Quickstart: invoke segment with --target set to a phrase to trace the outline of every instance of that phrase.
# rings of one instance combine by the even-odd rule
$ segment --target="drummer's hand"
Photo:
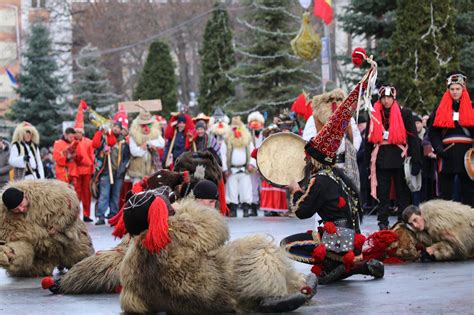
[[[255,169],[256,168],[252,165],[250,164],[248,165],[247,166],[247,170],[249,173],[253,173],[253,172]]]
[[[301,187],[299,186],[298,181],[297,183],[294,179],[288,186],[288,188],[291,194],[293,194],[298,191],[303,191]]]

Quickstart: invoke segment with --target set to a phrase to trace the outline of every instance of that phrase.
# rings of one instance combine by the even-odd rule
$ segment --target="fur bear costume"
[[[303,276],[295,271],[283,252],[264,236],[251,236],[228,242],[229,236],[228,227],[223,217],[213,209],[201,205],[190,199],[184,200],[175,212],[164,198],[158,195],[145,202],[149,196],[137,194],[128,201],[130,209],[124,211],[124,221],[128,232],[134,236],[120,268],[120,276],[123,287],[120,297],[121,308],[126,312],[135,312],[139,313],[164,311],[179,314],[224,313],[234,312],[271,311],[279,312],[290,311],[299,307],[314,295],[316,287],[316,278],[309,276],[307,285]],[[146,209],[139,205],[146,204]]]
[[[454,201],[438,200],[431,200],[420,205],[421,215],[425,222],[425,226],[422,232],[417,233],[417,239],[426,247],[431,246],[434,250],[433,255],[437,261],[469,259],[474,257],[474,208]]]
[[[27,213],[15,213],[8,209],[2,201],[0,205],[0,238],[1,242],[0,249],[0,266],[6,269],[10,275],[29,277],[51,275],[55,267],[71,268],[76,263],[93,254],[94,250],[85,223],[79,219],[80,205],[75,191],[65,183],[55,180],[25,180],[5,186],[5,189],[13,187],[23,192],[29,204]]]

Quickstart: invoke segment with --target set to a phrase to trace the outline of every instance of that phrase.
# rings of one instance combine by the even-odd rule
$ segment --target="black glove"
[[[421,169],[421,167],[420,163],[412,163],[411,168],[411,175],[416,176],[420,173]]]
[[[24,155],[23,159],[25,162],[29,162],[29,156],[25,155]]]
[[[436,261],[436,259],[434,255],[430,255],[426,250],[422,250],[421,252],[421,256],[420,258],[421,262],[431,262]]]

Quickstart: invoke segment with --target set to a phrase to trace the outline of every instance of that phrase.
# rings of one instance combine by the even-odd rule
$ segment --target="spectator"
[[[14,180],[31,179],[44,179],[44,170],[38,145],[40,136],[36,128],[29,123],[24,121],[17,126],[13,134],[11,148],[10,150],[9,163],[14,169]]]
[[[48,148],[43,147],[40,151],[42,163],[43,163],[45,178],[55,178],[54,167],[55,169],[55,167],[52,155],[49,151]]]
[[[9,160],[10,150],[10,146],[8,142],[4,139],[0,137],[0,189],[9,181],[10,171],[12,167],[11,166],[8,161]]]

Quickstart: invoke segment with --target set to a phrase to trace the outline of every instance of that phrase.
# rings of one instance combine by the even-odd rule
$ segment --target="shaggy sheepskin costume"
[[[426,247],[431,246],[434,250],[433,255],[437,261],[469,259],[474,257],[474,208],[454,201],[438,200],[431,200],[420,205],[421,215],[425,222],[424,231],[417,233],[417,239]]]
[[[135,312],[139,313],[164,311],[179,314],[221,313],[262,311],[269,312],[279,312],[290,311],[299,307],[314,295],[316,287],[316,280],[314,276],[308,278],[306,283],[304,277],[296,272],[283,252],[264,236],[251,236],[228,243],[229,235],[228,227],[223,217],[213,209],[201,205],[187,198],[180,205],[179,209],[163,223],[162,216],[174,212],[160,209],[160,224],[166,226],[165,234],[156,239],[156,221],[150,207],[148,215],[149,226],[133,238],[120,269],[121,281],[123,287],[120,297],[121,308],[126,312]],[[163,242],[158,246],[158,240]]]
[[[61,267],[70,268],[78,262],[94,253],[94,249],[85,224],[81,221],[79,216],[80,208],[79,201],[74,190],[65,183],[55,180],[26,180],[7,185],[5,189],[12,187],[22,191],[29,202],[28,211],[24,213],[15,213],[11,211],[0,201],[0,238],[1,242],[0,249],[0,266],[6,269],[11,276],[23,276],[27,277],[51,275],[55,267]]]

